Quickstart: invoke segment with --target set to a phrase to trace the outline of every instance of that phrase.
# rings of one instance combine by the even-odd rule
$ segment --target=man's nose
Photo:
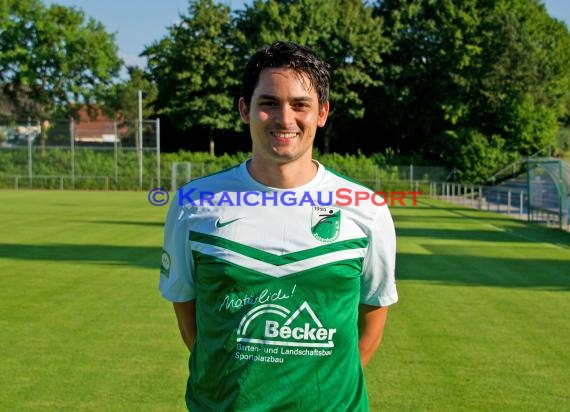
[[[288,105],[282,105],[278,111],[278,119],[277,119],[281,126],[285,128],[287,128],[295,124],[295,113],[293,109]]]

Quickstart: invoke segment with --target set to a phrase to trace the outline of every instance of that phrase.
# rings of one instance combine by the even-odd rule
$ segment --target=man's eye
[[[310,106],[309,104],[304,102],[300,102],[293,105],[293,108],[296,110],[306,110],[311,107]]]

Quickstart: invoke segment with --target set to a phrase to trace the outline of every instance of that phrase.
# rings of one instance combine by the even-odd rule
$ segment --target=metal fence
[[[218,158],[209,161],[195,162],[184,161],[183,157],[162,154],[160,150],[160,124],[157,119],[118,123],[102,119],[96,120],[83,118],[81,122],[62,120],[42,124],[30,121],[0,125],[0,188],[16,189],[95,190],[149,190],[155,187],[169,188],[173,191],[186,182],[233,165],[237,159],[228,157],[225,163]],[[477,186],[449,182],[450,172],[448,168],[411,165],[398,165],[379,167],[369,158],[358,158],[348,161],[342,156],[332,154],[319,159],[327,166],[377,191],[407,191],[420,192],[425,196],[437,197],[470,207],[497,212],[522,219],[566,228],[569,224],[570,192],[570,165],[553,158],[534,158],[516,163],[517,168],[506,168],[498,184]]]
[[[528,217],[528,195],[525,189],[508,188],[496,186],[491,186],[477,185],[443,182],[430,182],[428,195],[443,200],[468,207],[500,213],[526,220]]]
[[[44,122],[30,120],[0,124],[0,188],[23,189],[90,190],[148,190],[154,187],[166,187],[175,188],[192,179],[216,172],[235,163],[235,158],[228,158],[225,163],[218,158],[211,161],[193,162],[184,161],[185,156],[170,156],[160,152],[160,120],[111,121],[103,116],[92,118],[83,113],[79,120],[66,119]],[[371,159],[363,158],[348,162],[342,155],[326,155],[325,165],[376,190],[427,190],[429,181],[444,179],[450,172],[445,167],[428,167],[411,165],[378,167]]]
[[[484,185],[466,185],[457,183],[439,182],[430,182],[428,195],[453,203],[477,209],[491,211],[530,222],[537,223],[570,231],[570,199],[561,175],[544,173],[532,163],[524,174],[497,185],[490,186]],[[555,169],[562,170],[562,166],[557,163]],[[541,168],[546,163],[539,163]]]
[[[140,190],[161,180],[160,127],[159,120],[127,121],[119,122],[104,119],[74,120],[60,120],[41,123],[31,121],[0,124],[0,187],[39,189],[91,189]]]
[[[180,161],[177,156],[169,156],[160,152],[160,125],[158,120],[145,120],[141,122],[89,122],[77,123],[67,120],[44,125],[32,122],[0,125],[0,188],[10,189],[95,190],[149,190],[155,187],[169,188],[173,190],[190,180],[213,173],[235,164],[235,158],[228,157],[226,164],[217,160],[198,162]],[[535,158],[517,163],[516,174],[504,179],[501,183],[492,185],[469,185],[449,182],[450,173],[448,168],[405,165],[378,167],[369,158],[360,162],[343,162],[342,156],[332,156],[323,161],[325,165],[375,190],[387,192],[394,191],[412,191],[469,207],[501,213],[516,218],[566,229],[570,228],[570,165],[557,159],[547,158]]]
[[[344,162],[324,161],[325,166],[349,177],[374,190],[391,191],[420,191],[426,194],[429,190],[430,180],[438,179],[449,174],[449,169],[444,167],[404,165],[379,167],[370,162],[362,165],[351,163],[352,168],[348,168]],[[212,168],[211,164],[207,162],[192,162],[176,161],[165,164],[170,166],[170,181],[168,186],[173,191],[188,181],[219,171],[219,169]]]

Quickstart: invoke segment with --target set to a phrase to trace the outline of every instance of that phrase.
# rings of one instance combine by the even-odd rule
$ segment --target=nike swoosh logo
[[[223,222],[218,219],[215,224],[216,228],[221,228],[230,224],[238,220],[243,219],[241,218],[242,217],[238,218]]]

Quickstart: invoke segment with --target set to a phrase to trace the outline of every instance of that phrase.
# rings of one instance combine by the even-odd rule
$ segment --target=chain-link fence
[[[155,187],[169,188],[173,191],[188,181],[234,165],[237,159],[228,157],[225,163],[218,158],[211,161],[193,162],[170,156],[164,162],[160,149],[160,120],[127,121],[117,122],[103,118],[41,122],[30,120],[0,124],[0,188],[17,189],[102,190],[149,190]],[[505,169],[502,181],[494,185],[478,186],[453,183],[450,178],[454,172],[444,167],[405,165],[378,167],[371,159],[361,158],[356,161],[345,161],[342,156],[332,154],[318,159],[326,166],[375,190],[422,192],[424,196],[438,197],[472,207],[499,212],[530,221],[568,228],[570,223],[570,165],[558,159],[548,158],[534,158],[519,162],[511,168]],[[499,180],[502,175],[496,175],[493,180]]]
[[[160,125],[158,120],[128,121],[117,122],[104,119],[91,119],[78,122],[71,119],[45,122],[24,121],[0,124],[0,188],[61,189],[90,189],[139,190],[154,186],[161,178],[160,151]]]
[[[386,192],[391,191],[414,191],[426,194],[429,190],[430,181],[444,179],[449,173],[449,169],[444,167],[404,165],[379,167],[371,161],[351,162],[334,161],[334,159],[326,158],[321,160],[324,166],[355,180],[373,189]],[[169,188],[173,191],[188,181],[217,172],[220,168],[212,168],[213,163],[203,162],[176,161],[170,163],[171,171]]]
[[[186,161],[185,153],[174,155],[160,153],[160,125],[158,120],[123,122],[114,122],[104,119],[82,119],[80,123],[72,120],[60,120],[42,124],[30,121],[0,125],[0,188],[22,189],[99,190],[148,190],[154,187],[165,187],[173,190],[188,181],[232,166],[243,158],[224,156],[202,161]],[[449,173],[448,168],[405,165],[378,167],[371,159],[362,156],[347,160],[344,155],[331,154],[319,156],[319,160],[326,166],[355,180],[375,190],[389,191],[408,190],[427,192],[430,181],[444,179]]]

